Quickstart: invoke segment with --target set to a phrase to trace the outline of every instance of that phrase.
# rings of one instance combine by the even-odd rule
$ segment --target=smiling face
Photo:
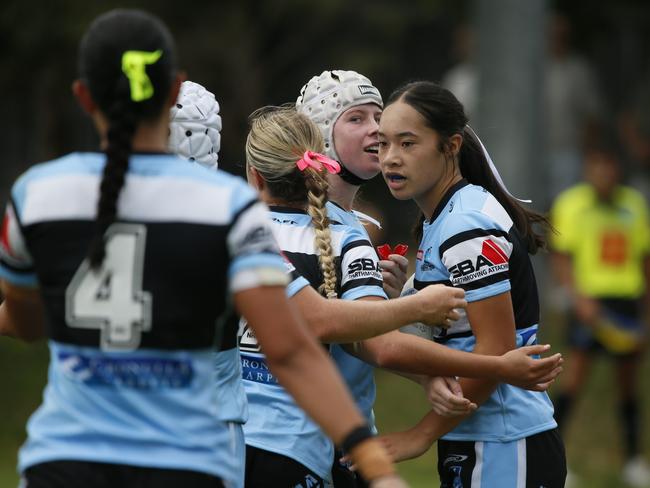
[[[379,119],[382,113],[382,109],[374,103],[369,103],[352,107],[346,111],[336,120],[333,130],[333,136],[334,146],[341,162],[353,173],[363,179],[371,179],[379,173],[378,144],[377,132]]]
[[[443,152],[439,133],[426,125],[425,120],[413,107],[400,100],[386,107],[382,115],[379,130],[379,157],[382,174],[393,196],[400,200],[414,199],[427,217],[432,214],[443,190],[459,174],[454,159],[462,142],[462,138],[458,133],[447,140],[447,155]]]

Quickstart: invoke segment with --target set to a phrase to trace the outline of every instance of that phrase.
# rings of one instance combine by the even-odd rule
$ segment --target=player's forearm
[[[489,399],[499,383],[493,379],[484,379],[468,378],[466,377],[459,380],[464,396],[471,401],[480,407],[483,403]],[[483,341],[479,337],[471,355],[477,356],[483,354],[487,357],[504,354],[515,347],[514,339],[501,341],[495,340]],[[450,431],[460,423],[459,419],[447,418],[451,421],[442,424],[442,429],[447,429],[444,433]]]
[[[347,343],[359,341],[380,335],[421,319],[422,315],[420,304],[409,297],[397,300],[386,301],[377,297],[377,300],[329,301],[321,306],[315,306],[307,303],[299,308],[317,338],[323,342],[330,343]]]
[[[498,356],[475,354],[455,350],[422,338],[394,331],[375,338],[363,341],[357,349],[357,354],[364,360],[378,367],[411,374],[431,376],[458,376],[480,378],[498,378],[503,377],[503,359]]]
[[[431,411],[424,417],[420,421],[416,426],[411,429],[413,434],[425,439],[426,444],[430,445],[438,439],[452,430],[473,414],[471,413],[449,417],[444,417],[439,415],[435,412]],[[488,380],[471,379],[463,378],[460,382],[463,392],[464,397],[479,405],[488,400],[498,383]]]
[[[420,421],[412,430],[415,433],[426,438],[429,445],[452,430],[469,417],[472,413],[450,417],[444,417],[439,415],[433,411],[424,416]],[[462,379],[460,382],[462,387],[464,396],[480,406],[483,403],[489,398],[497,384],[488,380],[476,380]]]
[[[498,385],[498,381],[484,378],[480,379],[468,378],[461,378],[460,383],[465,397],[480,406],[483,403],[488,399]],[[512,338],[500,340],[491,336],[488,341],[479,336],[471,355],[487,358],[491,357],[495,358],[515,348],[514,332]]]

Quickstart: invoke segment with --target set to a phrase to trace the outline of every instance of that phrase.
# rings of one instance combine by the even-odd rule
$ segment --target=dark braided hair
[[[544,227],[550,227],[547,218],[541,214],[521,206],[518,201],[506,193],[493,174],[477,139],[467,127],[467,119],[462,105],[450,91],[435,83],[424,81],[418,81],[404,85],[393,92],[386,103],[386,107],[398,101],[402,101],[414,109],[424,118],[426,125],[440,135],[440,151],[446,153],[449,138],[455,134],[460,134],[463,138],[458,158],[460,174],[470,183],[481,186],[492,194],[508,213],[519,233],[526,243],[528,252],[533,254],[540,248],[545,247],[544,235],[535,230],[534,225],[539,223]],[[421,216],[416,228],[416,237],[420,238],[424,216]]]
[[[167,109],[166,104],[176,71],[173,39],[164,24],[153,15],[137,10],[116,9],[100,16],[93,22],[81,41],[79,51],[79,77],[87,84],[92,98],[108,121],[107,144],[104,150],[107,157],[100,186],[100,194],[97,209],[96,228],[89,251],[90,266],[97,269],[105,258],[105,232],[116,219],[118,197],[124,184],[132,147],[132,140],[138,126],[143,121],[155,120]],[[131,75],[125,54],[134,52],[143,60],[135,76]]]

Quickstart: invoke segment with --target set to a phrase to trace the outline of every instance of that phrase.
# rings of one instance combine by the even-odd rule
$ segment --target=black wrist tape
[[[352,430],[344,439],[341,444],[341,447],[344,453],[348,453],[357,445],[369,438],[372,438],[374,435],[370,429],[367,425],[362,425]]]

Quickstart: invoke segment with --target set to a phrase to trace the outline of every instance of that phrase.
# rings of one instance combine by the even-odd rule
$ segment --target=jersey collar
[[[463,178],[449,188],[440,201],[434,211],[428,223],[434,222],[446,206],[449,201],[455,193],[464,187],[469,185],[468,181]]]
[[[303,214],[307,215],[309,213],[308,212],[302,209],[295,207],[282,206],[274,205],[269,205],[269,210],[275,212],[279,213],[296,214]]]

